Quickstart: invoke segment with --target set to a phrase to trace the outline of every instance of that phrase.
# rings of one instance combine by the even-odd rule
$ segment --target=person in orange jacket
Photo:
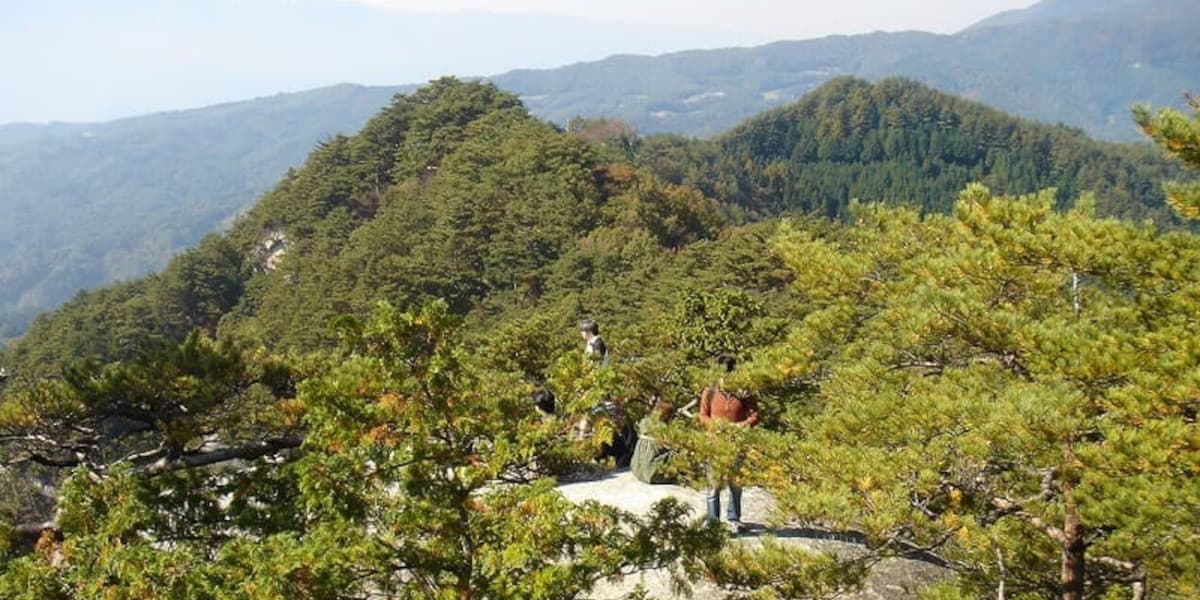
[[[724,390],[724,375],[716,384],[705,389],[701,394],[699,418],[701,423],[710,428],[716,422],[726,422],[742,427],[754,427],[759,421],[758,401],[749,394],[737,395]],[[731,530],[735,533],[742,531],[741,514],[742,488],[735,483],[732,474],[721,475],[714,472],[710,466],[708,487],[706,496],[707,518],[711,521],[718,521],[720,511],[720,493],[723,488],[729,487],[729,502],[726,508],[726,519]],[[716,358],[719,367],[727,374],[732,372],[736,366],[736,359],[727,355],[721,355]],[[741,465],[741,457],[734,464],[735,470]]]

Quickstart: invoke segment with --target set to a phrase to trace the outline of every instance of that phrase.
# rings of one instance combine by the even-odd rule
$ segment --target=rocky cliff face
[[[291,246],[291,242],[282,228],[267,231],[260,241],[257,249],[256,264],[257,269],[264,272],[272,272],[276,270]]]

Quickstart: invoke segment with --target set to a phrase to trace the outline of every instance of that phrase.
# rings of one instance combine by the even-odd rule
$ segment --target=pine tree
[[[263,406],[244,403],[245,364],[232,346],[214,346],[195,336],[184,346],[149,354],[139,365],[114,366],[29,399],[5,413],[3,442],[12,461],[32,460],[55,466],[81,465],[57,491],[57,514],[32,549],[0,563],[0,593],[13,598],[123,597],[216,598],[504,598],[571,599],[603,581],[651,568],[668,568],[685,587],[723,542],[723,531],[690,518],[688,508],[674,500],[660,502],[643,518],[592,502],[573,504],[556,491],[547,468],[584,457],[592,449],[563,435],[567,421],[543,420],[529,405],[530,388],[516,373],[494,370],[468,350],[444,301],[404,312],[382,303],[368,320],[342,319],[343,345],[333,362],[318,360],[317,375],[300,383],[297,398]],[[85,429],[115,415],[149,427],[132,427],[124,438],[109,441],[108,453],[75,455],[92,438]],[[233,446],[219,443],[233,431],[272,426],[295,432],[298,437]],[[130,454],[106,464],[101,459],[121,446]],[[218,434],[209,427],[227,416]],[[157,440],[158,447],[130,449]]]
[[[1133,109],[1134,120],[1168,155],[1174,157],[1193,169],[1200,169],[1200,98],[1188,95],[1188,103],[1194,112],[1192,117],[1172,109],[1162,109],[1153,114],[1148,106],[1138,106]],[[1195,220],[1200,218],[1200,180],[1189,182],[1171,182],[1166,185],[1167,201],[1183,217]]]
[[[959,585],[973,598],[1001,585],[1012,595],[1080,600],[1131,587],[1135,597],[1185,597],[1200,591],[1200,497],[1195,492],[1200,466],[1200,323],[1193,317],[1200,309],[1200,241],[1188,234],[1165,234],[1091,216],[1086,201],[1070,213],[1056,213],[1051,193],[1022,198],[1000,198],[975,185],[964,192],[952,216],[920,216],[911,210],[857,207],[858,225],[841,236],[819,238],[795,229],[782,235],[777,250],[797,272],[796,289],[814,304],[787,342],[758,360],[759,387],[789,382],[802,392],[790,402],[814,405],[815,416],[792,418],[761,447],[752,474],[778,494],[780,505],[796,518],[864,532],[877,552],[903,552],[914,547],[936,551],[960,572]]]

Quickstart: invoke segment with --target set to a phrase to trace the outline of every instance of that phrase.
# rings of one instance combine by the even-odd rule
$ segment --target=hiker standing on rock
[[[716,360],[723,373],[716,385],[707,388],[701,393],[699,421],[708,429],[717,429],[720,423],[729,423],[739,427],[754,427],[759,421],[757,400],[749,394],[734,394],[724,390],[724,376],[733,371],[737,361],[729,355],[719,355]],[[719,518],[721,489],[729,487],[729,503],[726,508],[726,519],[731,530],[735,533],[742,531],[741,514],[742,489],[734,479],[745,455],[738,454],[730,473],[720,473],[710,465],[708,475],[708,488],[706,498],[708,520],[716,522]]]

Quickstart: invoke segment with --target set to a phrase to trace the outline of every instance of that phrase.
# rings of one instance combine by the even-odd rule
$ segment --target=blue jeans
[[[709,521],[717,522],[720,511],[720,495],[723,488],[728,487],[729,491],[729,502],[726,508],[726,519],[730,521],[741,521],[741,513],[742,488],[731,483],[732,482],[710,482],[706,495],[707,511],[707,517]]]
[[[706,491],[707,519],[713,522],[717,521],[720,513],[720,493],[726,486],[729,490],[729,503],[726,507],[726,519],[730,521],[741,521],[742,488],[734,483],[734,478],[740,470],[745,457],[744,454],[738,456],[732,466],[732,472],[725,474],[717,474],[710,464],[707,474],[708,486]]]

